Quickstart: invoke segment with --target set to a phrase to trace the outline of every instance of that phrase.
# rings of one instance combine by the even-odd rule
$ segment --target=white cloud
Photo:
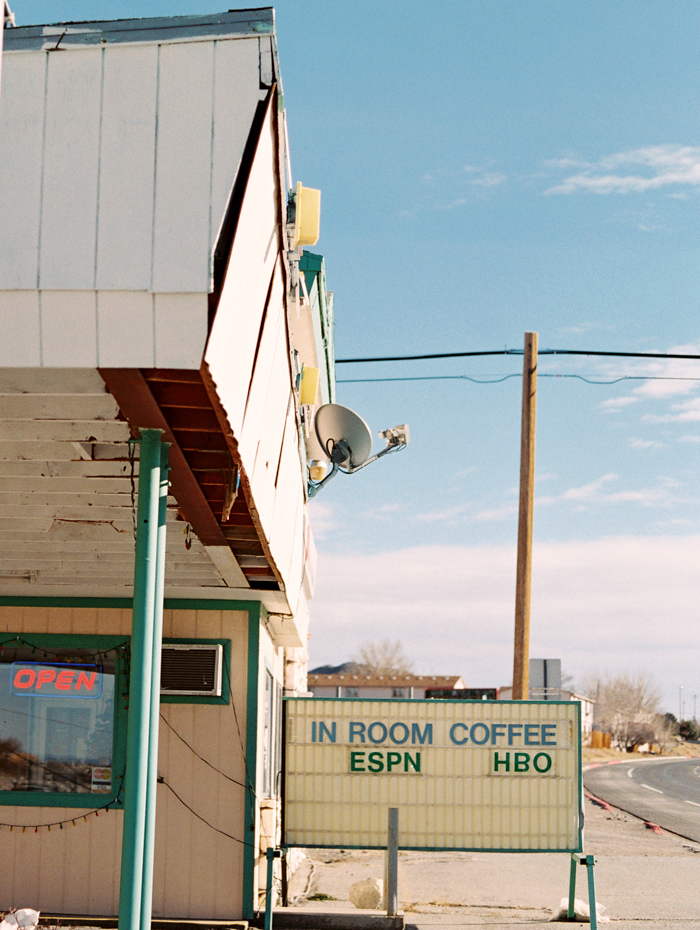
[[[678,442],[685,443],[700,443],[700,435],[687,434],[683,436],[678,439]]]
[[[578,167],[582,170],[565,178],[559,183],[546,190],[545,194],[570,194],[577,191],[585,191],[602,194],[643,192],[681,185],[693,187],[700,186],[700,147],[673,145],[661,145],[636,149],[607,156],[595,162],[587,162],[571,159],[562,159],[548,162],[549,167],[566,169]]]
[[[534,504],[541,506],[548,506],[572,503],[578,505],[577,509],[582,509],[585,504],[606,504],[635,503],[643,506],[666,505],[677,501],[670,488],[676,486],[663,477],[659,479],[659,487],[636,489],[608,490],[611,483],[619,480],[619,475],[615,473],[607,473],[587,484],[569,489],[557,495],[537,497]]]
[[[652,358],[648,359],[623,359],[602,363],[600,367],[601,378],[646,378],[650,379],[637,381],[629,394],[601,401],[600,408],[603,412],[614,413],[643,400],[663,400],[692,394],[700,390],[700,360],[692,359]],[[696,416],[697,399],[692,399],[685,404],[673,405],[669,414],[646,414],[641,417],[643,421],[656,423],[700,419],[700,415]],[[700,347],[696,342],[671,347],[667,350],[669,354],[684,355],[700,355]]]
[[[603,401],[600,406],[605,412],[616,412],[628,406],[639,402],[639,398],[632,396],[623,396],[625,397],[611,398]]]
[[[322,540],[326,534],[338,526],[338,522],[335,517],[331,506],[320,501],[312,500],[309,504],[309,513],[310,521],[315,540]]]
[[[681,403],[671,405],[671,413],[661,415],[647,414],[642,419],[647,422],[654,423],[687,422],[696,422],[700,421],[700,396]]]
[[[471,184],[488,188],[498,186],[502,184],[507,180],[506,175],[499,173],[487,173],[480,177],[475,178],[470,181]]]
[[[510,517],[519,511],[518,504],[507,504],[496,508],[483,510],[475,514],[474,519],[481,522],[501,521]]]
[[[631,448],[644,450],[664,448],[665,444],[654,440],[645,440],[638,438],[630,438],[627,443]]]
[[[404,549],[375,554],[320,555],[316,595],[312,604],[312,637],[310,644],[312,665],[344,662],[363,641],[399,637],[407,654],[415,660],[418,674],[462,674],[468,686],[499,686],[511,682],[516,553],[515,546],[450,547],[436,546]],[[530,655],[560,657],[566,670],[578,676],[591,669],[641,669],[651,671],[665,690],[668,710],[680,683],[692,688],[697,678],[696,652],[686,646],[697,638],[697,605],[700,600],[700,536],[623,537],[584,541],[540,543],[534,545]]]
[[[452,521],[457,517],[461,516],[468,512],[473,508],[473,504],[469,503],[464,503],[416,515],[417,520],[423,522]]]

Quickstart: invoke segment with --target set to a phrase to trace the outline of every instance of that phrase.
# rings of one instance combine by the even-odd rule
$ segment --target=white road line
[[[641,786],[649,790],[659,793],[663,794],[663,791],[643,783],[641,783]]]
[[[692,805],[700,807],[700,803],[699,803],[685,799],[685,802]]]
[[[633,777],[634,767],[633,767],[629,769],[627,773],[628,777]]]

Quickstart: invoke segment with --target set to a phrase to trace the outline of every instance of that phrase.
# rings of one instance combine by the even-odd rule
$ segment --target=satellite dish
[[[334,465],[351,469],[356,468],[364,463],[371,453],[372,437],[369,427],[361,417],[348,408],[334,404],[325,404],[318,409],[315,416],[315,431],[323,452]]]

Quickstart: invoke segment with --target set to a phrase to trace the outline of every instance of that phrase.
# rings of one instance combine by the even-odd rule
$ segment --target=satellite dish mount
[[[349,474],[353,474],[385,455],[404,449],[409,442],[409,430],[407,425],[401,425],[380,432],[379,436],[386,440],[386,447],[377,454],[370,456],[372,441],[371,431],[363,419],[351,410],[336,404],[326,404],[318,409],[315,419],[315,428],[317,437],[323,451],[332,467],[328,475],[320,481],[309,480],[308,497],[312,498],[340,471]]]

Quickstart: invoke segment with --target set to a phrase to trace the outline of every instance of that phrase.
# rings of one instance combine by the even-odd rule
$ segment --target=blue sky
[[[700,113],[697,108],[700,7],[696,2],[507,0],[306,2],[281,0],[275,8],[294,180],[322,190],[321,252],[336,302],[336,354],[345,357],[522,348],[524,331],[538,331],[540,348],[700,353],[699,280]],[[531,655],[559,657],[575,678],[606,669],[648,670],[662,686],[668,709],[678,711],[678,688],[700,693],[698,664],[700,383],[700,375],[700,362],[543,356],[538,390],[537,473]],[[367,639],[399,638],[421,673],[456,673],[475,686],[506,685],[511,673],[521,380],[519,376],[491,385],[454,380],[338,383],[338,401],[362,413],[374,431],[406,421],[412,430],[410,448],[352,477],[340,476],[315,498],[314,523],[320,558],[317,595],[312,605],[311,665],[344,661]],[[55,2],[14,0],[17,23],[212,12],[228,7],[194,0]],[[338,366],[338,379],[462,376],[488,381],[521,372],[520,357],[498,356],[484,359]],[[571,374],[602,382],[625,376],[653,375],[655,380],[590,385]]]

